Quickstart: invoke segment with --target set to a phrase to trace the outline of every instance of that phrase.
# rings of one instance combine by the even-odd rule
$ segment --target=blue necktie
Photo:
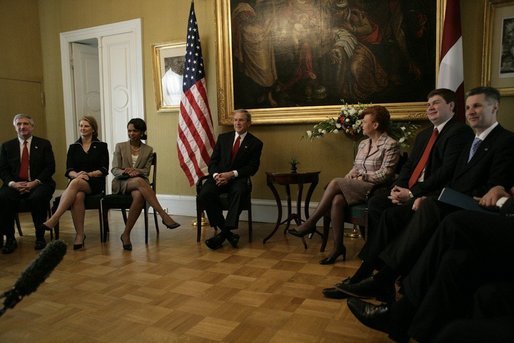
[[[477,137],[476,136],[473,142],[469,153],[468,162],[470,161],[478,149],[479,146],[482,141],[482,140]]]

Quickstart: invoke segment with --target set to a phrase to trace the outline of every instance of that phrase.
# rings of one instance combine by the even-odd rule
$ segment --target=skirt
[[[347,178],[335,178],[334,180],[339,187],[341,191],[345,198],[348,205],[352,205],[364,202],[367,200],[367,195],[374,187],[376,184],[360,180]]]

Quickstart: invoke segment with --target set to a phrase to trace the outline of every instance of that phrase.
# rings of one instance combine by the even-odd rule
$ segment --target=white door
[[[67,145],[77,140],[77,118],[82,115],[78,106],[89,106],[88,102],[92,101],[88,96],[89,82],[97,78],[99,85],[100,119],[98,123],[101,128],[99,135],[108,145],[111,157],[116,143],[128,140],[126,129],[127,122],[132,118],[137,117],[144,118],[144,101],[142,51],[141,19],[134,19],[128,21],[61,33],[61,57],[63,76],[63,88]],[[72,63],[72,45],[76,42],[96,40],[98,44],[98,55],[99,67],[96,73],[88,62],[80,63],[86,75],[82,75],[80,83],[74,82]],[[109,174],[107,192],[110,193],[112,176]]]
[[[128,121],[132,118],[137,117],[144,118],[142,110],[141,111],[137,74],[133,72],[137,67],[135,59],[131,48],[134,44],[134,33],[126,33],[110,36],[102,37],[100,46],[102,77],[103,100],[104,116],[105,141],[109,144],[110,150],[114,149],[115,143],[128,140],[126,126]]]
[[[100,75],[98,51],[97,47],[76,43],[71,43],[72,59],[72,63],[75,111],[75,123],[78,123],[78,119],[84,115],[91,115],[97,120],[99,127],[98,137],[102,140],[102,127],[101,105],[100,94],[100,83],[99,79]],[[78,137],[78,126],[75,124],[75,136]]]

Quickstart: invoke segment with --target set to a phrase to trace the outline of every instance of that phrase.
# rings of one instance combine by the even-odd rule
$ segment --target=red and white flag
[[[457,118],[464,121],[464,82],[463,59],[463,50],[461,29],[460,8],[460,0],[447,0],[444,19],[444,23],[440,56],[440,61],[437,86],[439,88],[447,88],[457,92],[456,111]]]
[[[177,146],[179,162],[188,179],[191,187],[202,176],[208,174],[207,166],[215,143],[212,120],[208,103],[204,68],[198,28],[194,8],[194,1],[192,1],[190,11],[187,30],[187,37],[185,63],[183,78],[183,93],[180,104],[180,112],[178,125]]]

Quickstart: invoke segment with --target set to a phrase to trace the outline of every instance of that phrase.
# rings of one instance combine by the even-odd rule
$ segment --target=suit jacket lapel
[[[253,136],[248,132],[245,137],[243,141],[242,141],[239,149],[238,152],[234,158],[234,161],[238,160],[240,158],[244,155],[251,145]]]
[[[500,128],[499,124],[496,128],[491,131],[483,142],[479,146],[472,159],[468,162],[468,158],[471,147],[473,141],[470,141],[466,146],[466,148],[461,156],[461,168],[458,169],[462,172],[458,174],[463,174],[468,170],[472,168],[482,161],[482,160],[488,153],[492,149],[491,145],[495,142],[496,137],[500,132]]]

